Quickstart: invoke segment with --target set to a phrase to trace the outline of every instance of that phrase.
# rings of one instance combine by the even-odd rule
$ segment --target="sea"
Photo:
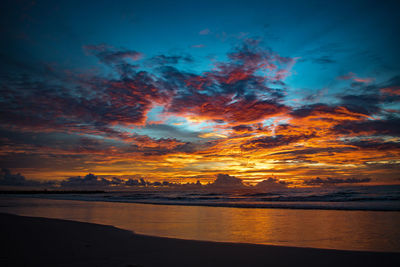
[[[21,215],[63,219],[109,225],[147,235],[184,239],[223,242],[246,243],[345,250],[400,252],[400,185],[390,186],[375,186],[312,188],[303,188],[271,192],[255,192],[248,190],[219,191],[201,190],[145,189],[125,191],[99,192],[78,192],[7,194],[0,194],[0,212],[10,213]]]

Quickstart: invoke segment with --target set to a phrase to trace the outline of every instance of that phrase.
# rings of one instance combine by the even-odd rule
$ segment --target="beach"
[[[116,228],[111,226],[56,219],[20,216],[2,213],[0,215],[2,249],[0,253],[0,266],[7,266],[136,266],[277,266],[397,266],[400,262],[400,253],[363,252],[277,246],[233,243],[197,241],[139,235],[129,231]]]

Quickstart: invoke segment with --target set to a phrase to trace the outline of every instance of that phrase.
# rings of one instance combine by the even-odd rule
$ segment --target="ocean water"
[[[339,188],[316,192],[299,191],[290,194],[286,192],[276,193],[257,193],[245,192],[223,193],[195,192],[142,192],[122,192],[91,194],[33,195],[16,196],[0,195],[0,211],[22,215],[64,219],[111,225],[143,234],[197,240],[249,243],[350,250],[400,252],[400,217],[398,192],[392,188],[359,189]],[[144,204],[136,202],[151,203],[158,204]],[[267,208],[270,204],[275,208]]]
[[[24,195],[30,197],[92,201],[98,201],[172,205],[201,206],[231,207],[254,208],[277,208],[296,209],[353,210],[388,211],[400,211],[400,185],[393,185],[389,186],[358,186],[314,188],[304,188],[267,192],[257,191],[253,189],[227,190],[216,189],[212,190],[208,188],[178,190],[173,188],[139,188],[135,190],[110,192],[91,194],[44,194]]]
[[[353,210],[400,211],[400,186],[364,186],[360,187],[341,187],[315,188],[292,189],[272,192],[259,192],[251,190],[244,190],[221,192],[211,192],[207,190],[189,191],[149,191],[143,192],[139,191],[135,192],[117,192],[93,197],[99,200],[140,203],[184,205],[203,206],[237,207],[250,208],[278,208],[301,209],[320,209]],[[86,196],[85,199],[91,199]]]

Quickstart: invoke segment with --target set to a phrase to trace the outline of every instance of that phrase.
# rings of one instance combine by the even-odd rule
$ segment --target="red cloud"
[[[170,111],[176,113],[181,116],[192,117],[194,116],[201,119],[208,120],[221,120],[229,123],[233,125],[237,125],[245,123],[251,123],[258,122],[266,118],[280,114],[288,111],[287,107],[276,102],[267,100],[247,100],[244,98],[234,100],[231,96],[210,96],[199,94],[194,94],[185,98],[177,98],[172,101]]]
[[[203,44],[195,44],[197,45],[193,45],[190,47],[195,48],[202,48],[206,46]]]
[[[376,78],[367,77],[365,78],[357,77],[356,73],[350,72],[348,74],[341,76],[338,77],[338,79],[343,80],[352,80],[359,83],[370,83],[374,81],[375,79]]]
[[[201,35],[208,35],[210,32],[211,31],[207,28],[202,30],[198,33]]]
[[[383,93],[391,95],[395,95],[400,96],[400,86],[394,86],[392,87],[388,87],[380,89],[381,93]]]

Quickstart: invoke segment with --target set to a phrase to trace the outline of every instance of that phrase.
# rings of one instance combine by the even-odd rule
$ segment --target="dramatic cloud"
[[[360,140],[356,141],[348,142],[347,144],[355,146],[363,149],[374,150],[381,150],[379,151],[387,150],[391,150],[395,151],[399,149],[400,149],[400,143],[398,142],[391,142],[389,141],[387,142],[379,140]]]
[[[87,81],[91,90],[87,90],[80,87],[73,88],[56,85],[50,82],[46,83],[33,81],[31,77],[25,77],[19,81],[13,81],[1,88],[3,104],[0,108],[1,114],[9,114],[0,118],[0,125],[21,130],[60,131],[85,133],[116,136],[120,135],[119,131],[113,128],[117,125],[140,125],[146,121],[148,112],[152,108],[154,103],[161,103],[168,99],[167,93],[158,90],[152,77],[147,72],[138,72],[130,77],[119,80],[112,80],[96,79]]]
[[[286,112],[289,108],[281,103],[283,95],[280,89],[273,89],[268,85],[284,85],[283,81],[290,72],[295,60],[290,58],[282,57],[268,50],[259,49],[255,40],[249,40],[227,56],[231,61],[223,62],[217,62],[213,71],[205,72],[200,75],[184,73],[172,68],[165,68],[164,72],[169,84],[177,85],[178,91],[169,106],[168,112],[191,118],[196,117],[203,120],[212,120],[234,124],[252,123]]]
[[[380,100],[378,95],[373,95],[368,94],[364,95],[345,95],[341,97],[343,105],[349,110],[353,112],[358,113],[369,115],[375,114],[380,112],[381,108],[379,104],[380,104]]]
[[[311,135],[297,135],[293,136],[287,135],[276,135],[274,136],[269,136],[258,138],[253,139],[246,143],[242,145],[242,149],[243,148],[247,150],[261,148],[270,148],[288,145],[302,140],[308,139],[314,137]]]
[[[240,36],[235,35],[232,48],[224,55],[201,55],[200,51],[174,49],[162,54],[144,54],[131,48],[119,48],[104,44],[83,46],[82,61],[88,60],[97,64],[82,70],[66,69],[51,63],[42,64],[43,70],[24,68],[24,72],[9,73],[3,76],[0,88],[0,164],[21,172],[26,168],[36,169],[35,178],[59,176],[71,177],[61,182],[60,187],[97,187],[108,188],[140,186],[174,186],[187,182],[197,188],[208,187],[192,184],[194,177],[199,177],[203,184],[210,183],[209,188],[236,188],[245,187],[239,177],[248,177],[243,181],[261,180],[268,175],[279,173],[281,180],[267,179],[253,187],[262,190],[277,190],[292,186],[305,186],[302,181],[315,177],[350,177],[360,172],[375,180],[390,178],[388,164],[399,159],[399,77],[380,79],[360,77],[352,72],[336,80],[337,75],[329,73],[329,81],[314,90],[301,88],[310,80],[303,68],[310,61],[281,55],[267,47],[258,39],[245,38],[245,34]],[[307,58],[330,69],[336,60],[317,52]],[[9,173],[3,175],[2,183],[27,184],[27,180]],[[133,175],[127,177],[146,177],[147,181],[122,178],[108,178],[126,173]],[[82,168],[99,174],[80,177]],[[210,34],[209,29],[203,29],[199,35]]]
[[[324,104],[314,104],[310,105],[304,106],[294,110],[289,114],[295,118],[301,118],[308,117],[321,118],[337,120],[341,120],[350,119],[356,120],[367,117],[362,112],[352,111],[345,107],[341,106],[331,106]]]
[[[245,123],[253,123],[272,116],[280,114],[286,111],[288,109],[283,105],[281,105],[272,100],[266,100],[264,101],[247,99],[243,98],[235,101],[231,97],[215,96],[216,97],[198,94],[193,95],[178,99],[174,99],[172,103],[173,107],[168,111],[178,113],[184,116],[193,117],[197,115],[199,119],[227,122],[233,125]]]
[[[255,130],[252,126],[244,125],[239,125],[232,127],[232,129],[235,133],[239,133],[241,134],[246,133],[250,133],[254,131]]]
[[[396,136],[400,136],[400,118],[387,118],[389,119],[360,121],[359,122],[349,121],[344,121],[343,123],[339,124],[334,127],[334,132],[345,135],[383,135]]]
[[[329,153],[329,155],[335,155],[332,153],[337,153],[355,150],[357,149],[349,146],[345,146],[347,147],[343,147],[331,148],[333,147],[321,148],[319,147],[313,148],[297,149],[288,151],[278,152],[277,152],[272,155],[310,155],[324,153]]]

